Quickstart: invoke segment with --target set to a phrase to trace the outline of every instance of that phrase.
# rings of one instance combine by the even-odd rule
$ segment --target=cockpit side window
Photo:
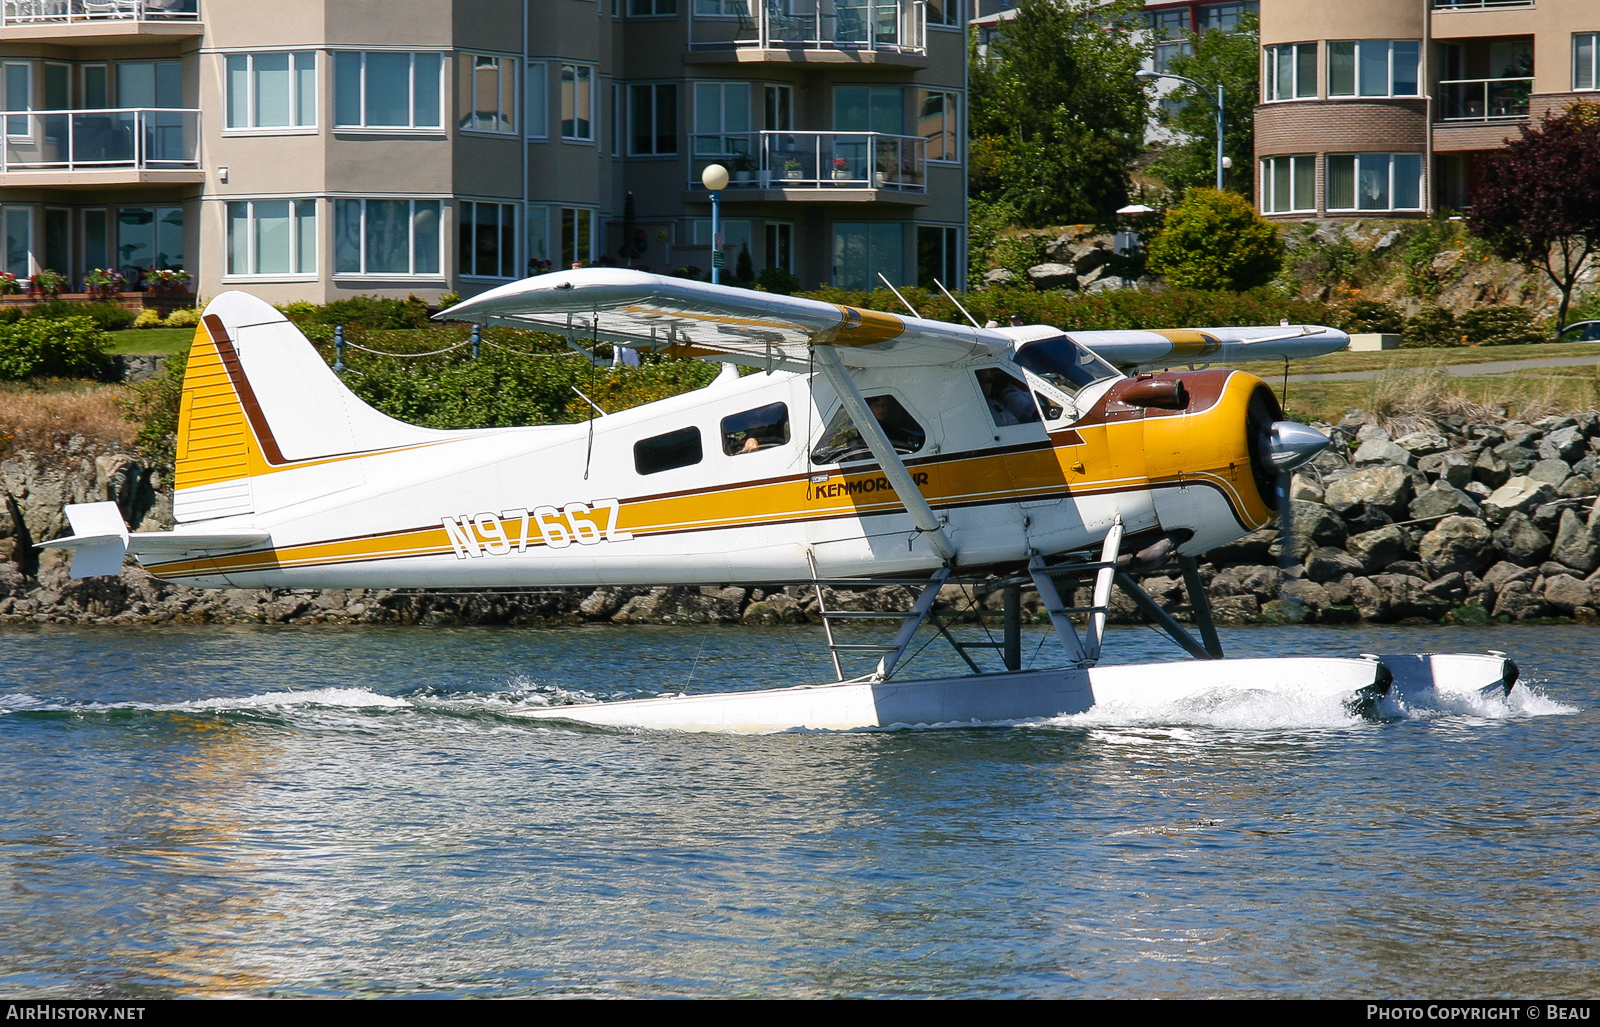
[[[647,475],[699,463],[703,456],[701,434],[698,427],[691,426],[635,442],[634,456],[637,473]]]
[[[974,372],[993,422],[997,427],[1040,422],[1040,413],[1026,384],[999,368],[985,368]]]
[[[790,440],[789,418],[786,404],[779,402],[728,416],[721,421],[724,453],[731,456],[750,453],[787,444]]]
[[[1103,359],[1064,335],[1026,343],[1018,347],[1014,358],[1017,364],[1047,381],[1070,397],[1086,386],[1098,381],[1119,376],[1119,372]]]
[[[865,398],[868,406],[897,453],[904,455],[918,452],[926,442],[926,431],[894,396],[883,394]],[[870,449],[850,419],[847,411],[842,406],[830,419],[821,439],[810,454],[813,464],[830,464],[872,459]]]

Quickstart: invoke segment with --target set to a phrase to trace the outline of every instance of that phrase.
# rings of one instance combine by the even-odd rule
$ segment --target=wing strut
[[[928,540],[930,547],[946,563],[955,560],[956,550],[946,535],[934,511],[917,487],[910,473],[872,413],[831,344],[814,344],[812,349],[825,376],[841,400],[852,421],[919,530]]]

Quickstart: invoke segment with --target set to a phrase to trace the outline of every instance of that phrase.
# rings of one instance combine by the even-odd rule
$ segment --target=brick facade
[[[1306,100],[1261,104],[1255,111],[1255,145],[1257,158],[1278,154],[1359,152],[1422,152],[1425,147],[1426,122],[1425,101],[1418,99],[1368,100]]]

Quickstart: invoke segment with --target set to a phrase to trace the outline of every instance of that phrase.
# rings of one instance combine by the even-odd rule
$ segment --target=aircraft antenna
[[[979,323],[973,316],[951,293],[936,277],[933,282],[941,291],[957,308],[969,321],[977,329],[982,327]]]
[[[878,272],[878,276],[902,304],[911,312],[912,316],[920,318],[920,314],[899,291],[882,272]]]

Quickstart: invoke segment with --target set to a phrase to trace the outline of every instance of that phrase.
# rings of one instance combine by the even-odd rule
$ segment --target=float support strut
[[[1179,556],[1178,559],[1190,604],[1191,612],[1205,648],[1212,658],[1223,659],[1224,653],[1213,618],[1208,595],[1199,574],[1197,560],[1191,556]]]

